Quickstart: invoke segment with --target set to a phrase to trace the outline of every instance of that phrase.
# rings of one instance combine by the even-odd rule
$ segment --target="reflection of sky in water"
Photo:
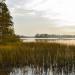
[[[56,67],[55,71],[52,71],[52,69],[47,69],[47,72],[46,70],[42,70],[42,73],[40,68],[40,71],[37,67],[37,69],[35,68],[25,67],[27,68],[17,69],[13,69],[13,71],[9,74],[12,75],[75,75],[75,73],[73,72],[66,72],[66,74],[63,70],[63,68],[61,72],[58,72]]]
[[[39,38],[41,39],[37,38],[36,39],[34,38],[20,38],[25,42],[51,42],[63,44],[71,45],[75,45],[75,38],[68,38],[64,39],[52,38]]]

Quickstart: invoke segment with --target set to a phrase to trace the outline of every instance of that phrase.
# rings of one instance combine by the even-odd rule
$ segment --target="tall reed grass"
[[[71,46],[59,44],[54,43],[40,42],[30,42],[32,43],[27,43],[15,44],[11,45],[13,44],[7,45],[0,45],[0,68],[3,67],[21,67],[26,65],[30,65],[30,64],[35,66],[39,65],[38,66],[42,67],[42,66],[46,67],[50,67],[50,65],[59,66],[63,67],[65,65],[71,66],[72,68],[73,63],[75,66],[75,46]]]

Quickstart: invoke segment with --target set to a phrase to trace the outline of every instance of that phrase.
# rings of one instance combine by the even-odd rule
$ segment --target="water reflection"
[[[73,65],[72,68],[67,66],[61,67],[63,68],[51,66],[47,68],[41,67],[27,66],[26,66],[22,68],[13,68],[12,70],[8,69],[0,69],[0,75],[75,75],[75,69]]]
[[[29,67],[27,66],[23,68],[13,68],[12,72],[10,72],[10,75],[75,75],[75,70],[74,69],[71,71],[68,70],[70,69],[61,68],[63,69],[53,68],[55,69],[51,68],[51,67],[46,69],[37,67],[36,68],[32,67]]]

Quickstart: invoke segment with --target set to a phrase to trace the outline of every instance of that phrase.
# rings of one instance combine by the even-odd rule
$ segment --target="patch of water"
[[[55,70],[48,68],[49,69],[45,69],[37,67],[37,68],[27,66],[23,68],[13,68],[12,72],[10,72],[10,75],[75,75],[75,72],[74,71],[70,72],[67,71],[66,73],[63,69],[59,72],[57,68],[53,69]]]

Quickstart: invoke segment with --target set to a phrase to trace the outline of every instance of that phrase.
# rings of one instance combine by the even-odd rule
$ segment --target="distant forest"
[[[21,35],[23,36],[17,35],[21,38],[61,38],[59,39],[64,38],[75,38],[75,35],[63,35],[51,34],[37,34],[33,36],[25,36]]]

